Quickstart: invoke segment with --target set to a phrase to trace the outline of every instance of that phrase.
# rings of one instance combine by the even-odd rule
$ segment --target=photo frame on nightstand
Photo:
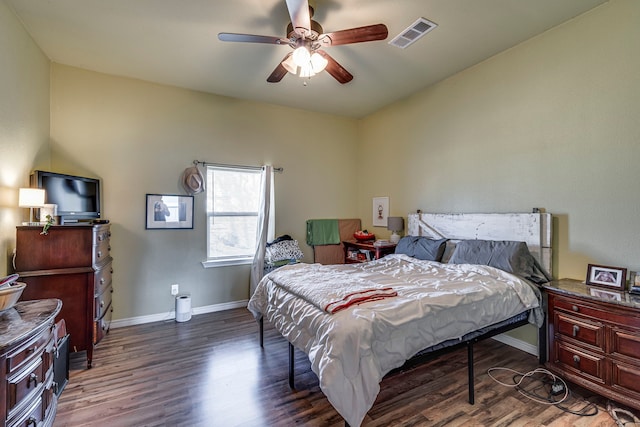
[[[624,291],[626,287],[626,277],[627,269],[625,268],[604,266],[600,265],[589,264],[587,270],[586,285],[608,287]]]

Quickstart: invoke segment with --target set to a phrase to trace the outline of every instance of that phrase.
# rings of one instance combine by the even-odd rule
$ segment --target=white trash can
[[[185,322],[190,320],[192,315],[191,312],[191,298],[189,294],[182,294],[176,296],[175,305],[175,318],[176,322]]]

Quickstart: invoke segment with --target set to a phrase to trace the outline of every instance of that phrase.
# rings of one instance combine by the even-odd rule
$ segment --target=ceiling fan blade
[[[290,51],[283,59],[278,65],[267,79],[267,82],[272,83],[277,83],[281,81],[288,72],[288,70],[283,66],[283,62],[289,58],[292,54]]]
[[[267,36],[246,34],[230,33],[223,33],[218,33],[218,38],[220,41],[231,42],[262,43],[267,44],[288,45],[289,40],[273,36]]]
[[[320,37],[319,42],[324,46],[332,46],[341,45],[364,42],[380,40],[386,39],[388,35],[388,30],[385,24],[377,24],[338,31],[324,34]]]
[[[287,7],[289,12],[294,31],[301,37],[306,37],[311,35],[311,17],[310,17],[308,0],[286,0]]]
[[[329,54],[322,50],[318,50],[317,52],[326,59],[328,63],[325,69],[328,73],[336,79],[339,83],[344,84],[349,82],[353,79],[353,75],[350,73],[329,55]]]

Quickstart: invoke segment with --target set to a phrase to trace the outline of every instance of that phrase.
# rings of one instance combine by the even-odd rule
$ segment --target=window
[[[255,253],[258,215],[260,196],[261,170],[236,167],[207,166],[207,229],[208,237],[206,266],[214,266],[250,263]]]

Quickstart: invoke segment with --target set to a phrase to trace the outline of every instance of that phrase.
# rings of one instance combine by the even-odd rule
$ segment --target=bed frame
[[[432,214],[419,212],[408,215],[408,235],[429,237],[435,239],[445,238],[451,240],[444,256],[447,259],[456,241],[463,240],[501,240],[524,241],[533,255],[547,272],[552,273],[552,215],[547,213],[463,214]],[[475,404],[474,379],[474,362],[473,345],[480,341],[528,324],[527,316],[514,322],[502,322],[486,331],[476,331],[465,335],[462,339],[444,343],[421,351],[394,372],[440,356],[463,347],[467,347],[468,387],[468,400],[470,404]],[[546,337],[546,323],[538,330],[538,355],[540,364],[544,364],[547,358]],[[289,342],[289,386],[294,389],[294,346]],[[264,327],[262,317],[259,321],[260,345],[262,348]]]

